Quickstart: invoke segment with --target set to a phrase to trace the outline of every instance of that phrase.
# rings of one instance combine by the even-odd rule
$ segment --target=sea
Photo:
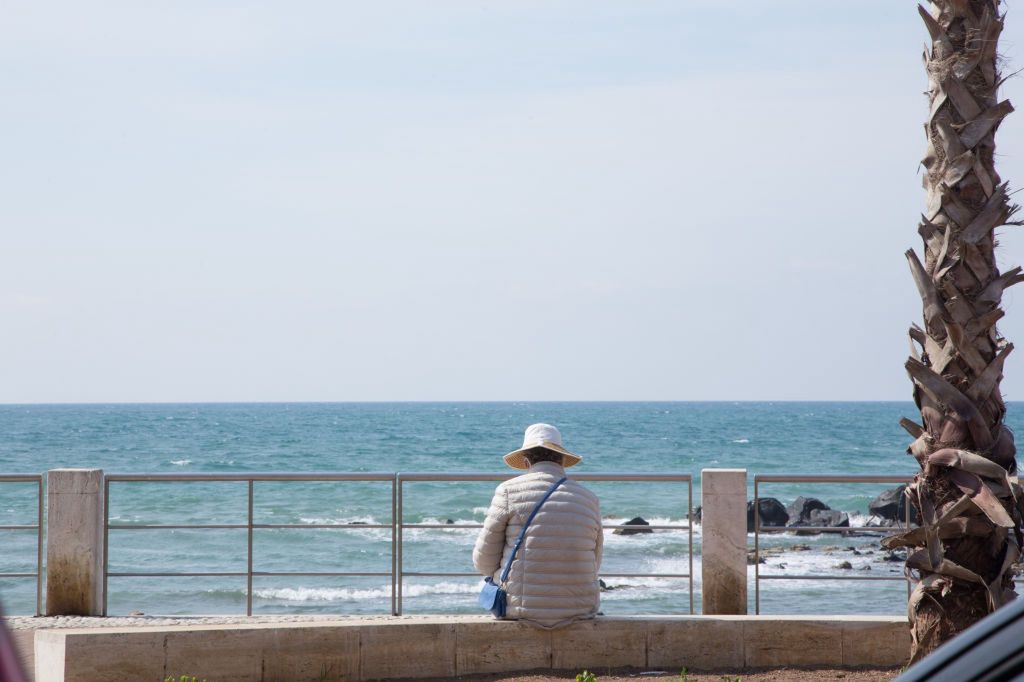
[[[918,465],[905,451],[911,439],[897,424],[902,416],[917,417],[911,402],[514,402],[416,403],[374,403],[0,405],[0,475],[73,467],[101,468],[108,474],[235,474],[253,472],[509,474],[500,456],[519,447],[525,426],[543,421],[560,427],[566,447],[584,458],[569,472],[691,474],[693,482],[587,482],[599,497],[606,525],[616,525],[638,516],[654,526],[682,526],[631,536],[605,531],[603,613],[610,615],[684,614],[701,610],[701,525],[688,523],[690,504],[700,505],[700,471],[709,468],[746,468],[751,499],[754,474],[914,475]],[[287,482],[254,483],[253,523],[310,526],[306,528],[258,528],[253,531],[253,569],[263,573],[360,573],[353,576],[256,576],[253,580],[253,614],[385,615],[391,612],[392,529],[392,507],[390,482]],[[773,614],[905,614],[907,588],[902,565],[879,546],[882,533],[812,534],[784,532],[759,537],[766,556],[756,585],[754,565],[748,566],[750,610]],[[402,613],[477,613],[478,577],[436,575],[473,572],[471,552],[478,529],[457,527],[483,521],[496,482],[408,481],[403,486],[402,523],[450,527],[405,529],[402,536]],[[245,573],[247,565],[247,528],[110,529],[108,559],[110,573]],[[155,482],[111,482],[109,520],[114,526],[247,524],[248,497],[245,482]],[[108,583],[109,615],[245,614],[247,592],[245,576],[111,577]],[[759,492],[789,505],[797,496],[815,497],[850,515],[852,526],[867,524],[869,502],[893,484],[762,483]],[[1,530],[0,573],[35,572],[36,536],[32,530]],[[0,483],[0,526],[35,524],[35,484]],[[35,579],[0,577],[0,602],[8,614],[32,614],[35,609]],[[1022,412],[1010,404],[1007,424],[1018,427]],[[345,528],[316,528],[332,524],[352,524]]]

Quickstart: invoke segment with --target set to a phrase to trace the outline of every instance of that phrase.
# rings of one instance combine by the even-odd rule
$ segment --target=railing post
[[[45,615],[68,615],[97,616],[103,614],[104,554],[104,526],[103,471],[98,469],[56,469],[47,472],[47,521],[46,544],[47,567]]]
[[[747,613],[747,543],[746,522],[747,494],[745,469],[703,469],[701,479],[702,583],[702,613],[706,615],[743,615]]]

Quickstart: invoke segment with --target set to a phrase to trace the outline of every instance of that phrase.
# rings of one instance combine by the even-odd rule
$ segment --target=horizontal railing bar
[[[822,483],[903,483],[911,481],[913,476],[884,475],[880,476],[864,475],[791,475],[759,474],[754,477],[754,483],[764,482],[809,483],[817,482]]]
[[[0,573],[0,579],[7,578],[36,578],[40,575],[37,573]]]
[[[641,577],[664,578],[671,578],[675,579],[684,578],[690,578],[691,574],[662,574],[622,573],[602,573],[600,577],[603,578],[618,578]]]
[[[576,480],[617,482],[622,481],[651,481],[655,482],[659,481],[676,482],[692,482],[693,477],[689,474],[646,474],[642,473],[632,474],[611,473],[605,474],[597,474],[573,473],[572,478]]]
[[[0,482],[40,482],[43,477],[39,474],[2,474],[0,477]]]
[[[647,525],[637,524],[627,525],[602,525],[602,529],[631,529],[666,530],[689,530],[691,526],[665,525]]]
[[[906,577],[874,576],[842,576],[820,575],[767,575],[761,574],[759,579],[766,580],[772,579],[775,580],[845,580],[849,581],[853,580],[876,581],[905,581]]]
[[[265,577],[270,576],[287,576],[310,577],[339,577],[343,576],[352,577],[388,577],[392,574],[389,572],[283,572],[253,571],[252,575]]]
[[[601,573],[600,578],[621,578],[642,577],[679,579],[684,578],[690,578],[691,574],[666,574],[660,573],[656,574],[634,573]],[[472,573],[438,572],[403,572],[403,576],[407,577],[411,576],[418,577],[469,577],[484,578],[480,574]]]
[[[198,524],[194,525],[182,524],[144,524],[140,525],[120,524],[111,524],[107,527],[112,530],[138,530],[161,529],[249,529],[248,524]],[[251,528],[258,529],[390,529],[392,524],[253,524]]]
[[[665,525],[647,525],[636,524],[632,525],[602,525],[602,529],[674,530],[689,530],[691,526]],[[483,524],[407,524],[400,524],[403,529],[417,528],[424,529],[475,529],[484,528]],[[390,525],[378,527],[385,528],[390,528]],[[367,525],[361,527],[376,527]],[[303,527],[315,527],[313,526],[300,526]],[[254,525],[254,528],[260,526]]]
[[[110,572],[106,575],[110,577],[244,577],[248,575],[245,571],[241,572],[156,572],[130,573]]]
[[[764,533],[805,532],[850,532],[855,531],[862,532],[866,531],[872,534],[888,534],[897,528],[895,527],[859,526],[839,527],[841,526],[798,526],[774,527],[770,526],[757,528],[759,532]]]
[[[297,481],[318,482],[341,481],[393,481],[396,474],[384,473],[347,473],[311,472],[309,473],[244,473],[228,474],[208,473],[186,474],[106,474],[106,480],[120,482],[207,482],[230,481],[240,482],[257,481]]]
[[[111,524],[107,527],[112,530],[132,530],[171,529],[248,529],[248,524],[198,524],[194,525],[182,524],[142,524],[138,525],[120,524]]]
[[[508,480],[520,474],[494,473],[472,473],[450,474],[418,473],[398,473],[398,478],[402,481],[415,481],[450,482]],[[592,473],[588,474],[580,473],[573,473],[571,479],[581,481],[612,481],[616,482],[629,481],[663,481],[686,482],[692,481],[692,474],[620,474],[610,473],[604,474]]]
[[[406,529],[414,528],[429,529],[475,529],[484,528],[483,524],[401,524],[401,528]]]
[[[254,524],[251,526],[255,529],[391,529],[393,524],[365,524],[359,523],[351,524]]]
[[[4,525],[0,526],[0,530],[38,530],[40,526],[36,525]]]

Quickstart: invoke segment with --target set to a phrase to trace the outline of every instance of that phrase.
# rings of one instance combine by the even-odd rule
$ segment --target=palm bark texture
[[[1004,425],[1005,407],[1000,390],[1004,362],[1014,347],[997,332],[1003,290],[1024,279],[1020,266],[1001,274],[995,261],[995,228],[1009,224],[1016,210],[994,166],[995,132],[1003,118],[1013,110],[1009,102],[996,100],[1001,80],[997,63],[997,42],[1004,23],[998,0],[934,0],[928,9],[918,6],[932,42],[924,54],[929,83],[929,112],[926,124],[927,150],[923,163],[927,205],[919,229],[924,248],[924,262],[911,250],[906,253],[923,305],[923,325],[910,328],[911,355],[906,364],[923,424],[904,419],[901,423],[915,439],[908,450],[922,467],[905,493],[919,514],[921,526],[885,539],[886,547],[908,547],[907,572],[919,580],[907,606],[913,637],[912,662],[1015,597],[1011,566],[1020,559],[1024,495],[1018,482],[1013,433]]]

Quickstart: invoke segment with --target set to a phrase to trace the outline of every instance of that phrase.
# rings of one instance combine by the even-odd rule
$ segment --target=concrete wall
[[[484,616],[357,619],[331,622],[154,628],[144,627],[38,631],[35,640],[36,682],[110,682],[163,679],[168,675],[190,674],[222,682],[327,680],[344,681],[424,677],[451,677],[475,673],[514,672],[537,669],[578,671],[584,668],[597,672],[618,666],[669,670],[774,666],[892,666],[905,664],[910,644],[906,619],[877,617],[689,616],[600,618],[550,632],[519,623],[495,621]]]
[[[46,597],[45,614],[50,615],[71,615],[94,616],[103,615],[104,477],[101,469],[59,469],[47,473]]]
[[[702,575],[702,613],[709,615],[741,615],[747,613],[747,541],[746,518],[747,500],[746,469],[703,469],[701,477],[702,494],[701,541]]]

